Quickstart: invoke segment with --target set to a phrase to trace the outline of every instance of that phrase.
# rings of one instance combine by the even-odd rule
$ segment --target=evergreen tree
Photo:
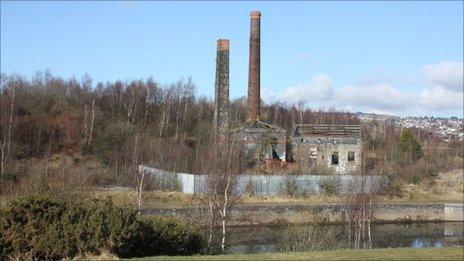
[[[420,143],[414,136],[411,130],[409,129],[405,129],[401,134],[398,139],[397,148],[398,158],[402,163],[411,162],[420,159],[423,155],[423,153],[422,148]]]

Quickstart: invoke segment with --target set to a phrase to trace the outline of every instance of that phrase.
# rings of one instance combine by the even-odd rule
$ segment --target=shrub
[[[340,192],[341,186],[341,182],[339,177],[335,176],[334,177],[330,177],[326,179],[324,179],[319,182],[319,186],[323,189],[324,193],[328,195],[334,195]]]
[[[175,219],[171,218],[162,218],[158,217],[156,218],[146,219],[142,221],[143,233],[141,240],[143,243],[138,251],[138,255],[142,256],[161,255],[189,255],[199,253],[206,245],[201,234],[197,231],[188,229],[186,225]]]
[[[138,235],[140,228],[140,223],[137,217],[136,211],[132,209],[119,207],[115,206],[109,198],[105,200],[93,200],[83,213],[76,211],[70,211],[70,215],[67,220],[76,222],[74,234],[81,253],[86,253],[99,254],[106,251],[121,256],[127,257],[133,254]]]
[[[256,188],[255,182],[251,179],[249,179],[246,184],[245,189],[245,194],[248,194],[250,196],[255,196],[255,192]]]
[[[67,209],[66,203],[62,202],[42,196],[38,197],[28,197],[17,200],[1,211],[0,218],[0,235],[2,247],[1,253],[1,257],[12,256],[22,259],[59,259],[75,255],[77,250],[72,243],[62,221]]]
[[[8,258],[19,259],[39,259],[52,260],[70,258],[79,255],[93,254],[98,255],[104,252],[108,252],[123,257],[154,255],[174,255],[178,254],[187,255],[200,252],[204,245],[204,241],[198,232],[189,230],[185,225],[175,220],[144,220],[138,217],[135,210],[127,208],[115,206],[110,199],[102,200],[95,200],[86,205],[79,205],[73,206],[68,202],[63,201],[44,196],[22,198],[12,202],[0,212],[0,259]]]
[[[285,181],[281,186],[280,190],[280,194],[285,195],[291,197],[302,197],[302,198],[310,196],[313,192],[305,186],[304,187],[304,182],[309,182],[307,181],[300,181],[300,183],[298,183],[298,181],[296,177],[292,176],[286,176]]]
[[[287,176],[284,183],[283,185],[282,183],[281,194],[292,197],[297,197],[300,193],[299,194],[299,189],[297,183],[295,179],[289,176]]]
[[[416,175],[413,176],[411,182],[412,180],[412,183],[417,185],[418,184],[421,182],[421,178],[420,176],[416,174]]]

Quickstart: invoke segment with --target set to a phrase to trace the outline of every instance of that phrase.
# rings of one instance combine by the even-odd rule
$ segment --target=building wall
[[[331,138],[323,137],[319,138],[311,137],[294,137],[292,140],[293,158],[302,168],[309,168],[315,166],[326,166],[330,169],[334,170],[337,174],[345,175],[353,173],[360,169],[361,163],[361,157],[362,147],[361,140],[356,138]],[[332,162],[333,157],[331,156],[335,153],[338,153],[338,163],[336,164]],[[348,157],[349,153],[354,153],[354,158],[351,162]]]
[[[261,158],[262,160],[269,159],[273,159],[273,149],[279,157],[279,159],[285,161],[286,157],[286,136],[285,131],[275,131],[269,130],[265,131],[244,129],[245,130],[236,131],[231,134],[231,139],[235,140],[235,144],[244,146],[245,152],[247,156],[250,160],[258,160]]]

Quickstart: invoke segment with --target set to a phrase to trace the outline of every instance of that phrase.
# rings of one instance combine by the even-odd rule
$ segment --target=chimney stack
[[[248,106],[248,121],[256,120],[260,120],[260,21],[261,13],[258,11],[252,11],[250,15],[250,38],[249,61],[248,96],[247,104]]]
[[[215,97],[214,120],[216,146],[219,146],[219,148],[226,148],[228,144],[229,126],[229,39],[218,39],[217,42],[216,73],[215,88]]]

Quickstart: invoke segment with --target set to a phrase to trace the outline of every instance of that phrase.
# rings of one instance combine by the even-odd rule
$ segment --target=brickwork
[[[250,17],[250,35],[249,58],[248,99],[248,120],[260,120],[260,19],[261,13],[257,11],[252,11]]]
[[[223,148],[227,147],[229,134],[229,40],[225,39],[219,39],[217,42],[216,74],[215,91],[215,100],[214,123],[215,130],[216,144],[219,148]]]

